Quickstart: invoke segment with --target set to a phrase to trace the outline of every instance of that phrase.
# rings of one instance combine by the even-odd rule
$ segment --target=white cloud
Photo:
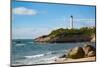
[[[18,8],[13,8],[12,12],[15,14],[22,15],[36,15],[37,13],[37,11],[33,9],[31,9],[24,7],[16,7]]]
[[[31,28],[27,27],[29,28],[13,28],[12,31],[12,38],[15,39],[28,39],[26,38],[31,39],[32,37],[32,39],[36,38],[40,36],[49,34],[51,31],[51,29],[47,28]]]
[[[76,21],[80,21],[87,22],[94,22],[96,20],[94,19],[76,19]]]

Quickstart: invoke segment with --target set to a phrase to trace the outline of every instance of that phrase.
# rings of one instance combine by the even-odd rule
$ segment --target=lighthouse
[[[73,16],[71,14],[70,19],[70,25],[69,29],[73,29]]]

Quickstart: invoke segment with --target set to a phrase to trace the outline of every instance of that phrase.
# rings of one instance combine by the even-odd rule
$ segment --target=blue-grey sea
[[[35,42],[31,39],[13,39],[12,41],[11,56],[11,64],[14,65],[24,65],[39,64],[53,63],[55,62],[55,58],[56,59],[64,54],[68,54],[67,53],[70,48],[73,48],[77,46],[83,46],[83,45],[87,43],[85,42],[83,42],[79,43],[81,42],[73,43],[41,43]],[[94,44],[96,43],[92,43],[90,44]]]

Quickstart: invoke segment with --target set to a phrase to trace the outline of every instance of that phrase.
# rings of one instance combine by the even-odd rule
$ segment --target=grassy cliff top
[[[35,39],[35,41],[41,42],[45,42],[56,43],[54,42],[58,43],[71,42],[87,42],[92,40],[90,39],[93,39],[95,35],[96,31],[96,28],[94,27],[85,27],[78,29],[72,28],[74,29],[65,29],[61,28],[56,30],[54,30],[48,35],[44,35]],[[94,38],[94,40],[95,40],[95,39]]]
[[[67,34],[67,36],[70,35],[86,35],[90,36],[96,33],[96,28],[94,27],[83,27],[79,29],[73,29],[75,28],[71,29],[65,29],[61,28],[56,30],[54,30],[47,36],[54,36],[54,37],[62,35],[66,36]]]

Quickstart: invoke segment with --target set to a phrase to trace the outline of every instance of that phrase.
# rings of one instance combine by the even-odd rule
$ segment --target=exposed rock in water
[[[60,58],[66,58],[68,56],[65,54],[59,57]]]
[[[92,54],[96,54],[94,52],[96,52],[96,49],[92,45],[89,45],[87,44],[83,46],[83,50],[84,50],[85,54],[86,57],[88,57],[88,55],[90,55],[92,53]],[[91,52],[91,51],[93,51]],[[90,52],[90,53],[89,52]],[[88,54],[89,53],[89,54]]]
[[[77,47],[73,48],[69,51],[68,56],[70,58],[74,59],[83,58],[85,54],[85,53],[82,47]]]

